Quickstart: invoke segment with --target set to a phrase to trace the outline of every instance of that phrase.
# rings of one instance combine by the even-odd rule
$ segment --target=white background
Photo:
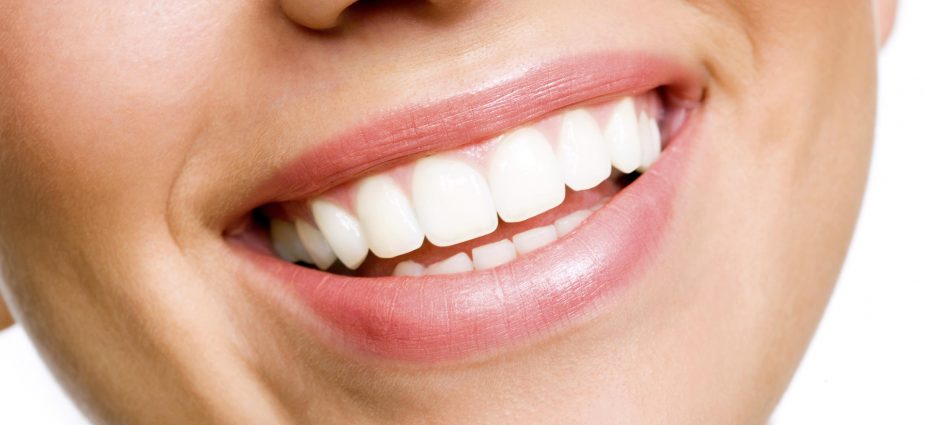
[[[880,109],[876,144],[869,186],[858,229],[838,287],[817,334],[795,379],[772,420],[773,425],[862,424],[925,425],[925,105],[925,0],[907,0],[901,4],[896,33],[881,55]],[[87,423],[60,391],[29,344],[22,329],[15,327],[0,334],[0,423],[9,425],[30,424],[82,425]]]
[[[902,0],[893,37],[880,54],[880,105],[875,149],[869,184],[857,231],[837,288],[815,338],[790,388],[772,421],[773,425],[818,424],[906,424],[925,425],[925,0]]]

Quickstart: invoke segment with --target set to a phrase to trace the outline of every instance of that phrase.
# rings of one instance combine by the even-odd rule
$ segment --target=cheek
[[[90,7],[82,2],[36,2],[14,2],[0,19],[0,101],[4,179],[19,187],[6,189],[32,194],[44,194],[59,202],[72,201],[82,205],[88,200],[96,204],[128,190],[150,193],[166,186],[201,124],[201,106],[208,92],[209,72],[220,35],[214,12],[202,6],[190,6],[190,2],[116,2]]]

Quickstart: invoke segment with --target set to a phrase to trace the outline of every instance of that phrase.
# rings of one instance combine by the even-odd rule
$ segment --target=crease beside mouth
[[[656,89],[645,94],[568,108],[489,140],[451,151],[435,153],[375,174],[363,176],[308,199],[264,205],[254,210],[250,222],[242,231],[250,243],[284,261],[341,275],[368,277],[440,275],[492,269],[517,260],[571,235],[587,219],[652,165],[689,114],[688,108],[676,108]]]

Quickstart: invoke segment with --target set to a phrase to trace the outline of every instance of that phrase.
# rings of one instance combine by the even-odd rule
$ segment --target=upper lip
[[[299,155],[257,188],[230,216],[238,217],[263,204],[305,199],[366,173],[419,156],[485,140],[502,132],[566,107],[598,98],[639,94],[657,88],[665,88],[675,100],[700,101],[705,73],[695,67],[684,65],[667,58],[653,56],[645,53],[609,52],[567,58],[526,68],[500,82],[440,101],[421,104],[386,113],[369,124],[348,130],[331,139],[316,145]]]
[[[447,360],[495,349],[499,345],[536,336],[574,319],[623,285],[642,276],[659,252],[659,243],[672,218],[677,181],[685,168],[686,139],[694,139],[696,125],[686,125],[652,169],[623,191],[580,230],[531,256],[492,270],[447,276],[358,278],[336,275],[291,265],[264,253],[232,244],[248,261],[241,262],[241,274],[265,291],[298,301],[296,317],[306,318],[317,334],[379,356],[405,360]],[[528,69],[518,77],[436,103],[415,106],[388,114],[368,126],[351,130],[300,155],[260,187],[240,214],[267,203],[304,199],[367,172],[423,154],[477,142],[560,109],[594,99],[638,94],[656,88],[667,88],[675,97],[699,100],[703,93],[705,72],[664,59],[636,53],[608,53],[567,59]],[[254,283],[268,280],[273,284]]]

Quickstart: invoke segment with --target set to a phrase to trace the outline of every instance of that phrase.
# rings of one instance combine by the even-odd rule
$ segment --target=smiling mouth
[[[682,127],[688,111],[677,106],[668,107],[656,90],[644,94],[560,110],[539,121],[524,125],[488,141],[430,155],[338,186],[310,199],[270,205],[256,211],[256,220],[266,226],[273,252],[285,261],[338,274],[367,277],[440,275],[491,269],[517,260],[571,233],[618,192],[655,163],[672,134]]]
[[[336,150],[360,145],[380,128],[394,128],[394,116],[353,134],[362,134],[322,145],[321,151],[307,153],[267,185],[260,202],[225,234],[235,250],[258,267],[241,269],[264,291],[298,301],[295,314],[335,345],[398,360],[439,361],[492,351],[509,343],[537,336],[586,314],[597,301],[642,275],[657,254],[657,247],[673,214],[675,187],[695,126],[703,89],[696,73],[676,65],[638,55],[603,55],[546,66],[509,84],[409,113],[416,132],[393,131],[401,140],[371,141],[373,146],[352,157]],[[477,105],[455,116],[468,118],[457,127],[446,123],[446,110]],[[546,91],[516,91],[524,86],[545,87]],[[556,81],[569,83],[549,89]]]

